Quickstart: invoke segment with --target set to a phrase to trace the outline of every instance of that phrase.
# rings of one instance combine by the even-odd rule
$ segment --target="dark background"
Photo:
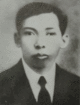
[[[6,69],[10,67],[18,61],[21,56],[21,50],[16,48],[14,41],[14,32],[16,31],[15,26],[15,19],[16,13],[20,7],[21,7],[27,3],[34,1],[41,1],[46,2],[57,5],[60,8],[65,12],[67,13],[69,20],[68,28],[67,29],[66,33],[69,34],[69,42],[68,46],[64,49],[61,50],[57,61],[61,67],[62,67],[75,74],[80,76],[80,69],[79,71],[80,66],[79,61],[80,57],[79,50],[80,34],[80,0],[0,0],[0,72],[1,72]]]

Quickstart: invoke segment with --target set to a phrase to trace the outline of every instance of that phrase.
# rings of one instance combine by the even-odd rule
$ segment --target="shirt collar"
[[[40,87],[38,83],[40,77],[43,76],[44,76],[44,77],[46,80],[47,81],[46,88],[48,91],[51,97],[51,102],[53,99],[54,88],[55,82],[55,76],[56,64],[54,63],[52,67],[49,71],[45,72],[46,73],[42,75],[40,74],[39,74],[31,69],[26,63],[22,57],[23,68],[24,66],[25,73],[28,79],[33,92],[36,98],[36,100],[38,100],[38,96],[40,89]]]
[[[25,72],[27,75],[29,80],[32,81],[36,81],[34,82],[38,83],[38,81],[40,77],[40,76],[44,76],[48,84],[49,83],[52,81],[54,80],[52,79],[55,75],[56,66],[55,65],[57,64],[54,63],[51,69],[50,71],[49,69],[49,71],[42,75],[36,72],[29,67],[24,60],[24,58],[22,58],[22,61]]]
[[[24,58],[22,58],[22,61],[25,72],[28,78],[29,82],[33,82],[38,83],[39,78],[41,75],[37,73],[28,66],[24,60]]]

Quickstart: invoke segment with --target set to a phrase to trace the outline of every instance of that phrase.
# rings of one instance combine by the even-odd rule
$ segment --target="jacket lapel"
[[[59,103],[58,102],[60,97],[58,93],[59,91],[60,93],[60,88],[59,84],[60,84],[59,78],[60,68],[59,69],[58,65],[56,65],[56,69],[55,78],[55,85],[54,92],[53,101],[53,105],[58,105]]]
[[[15,82],[14,93],[15,100],[15,104],[24,105],[36,105],[36,101],[32,92],[31,88],[29,84],[28,78],[26,77],[22,63],[22,62],[21,60],[18,64],[17,68],[18,72],[18,74]]]
[[[69,78],[66,73],[65,70],[61,69],[57,64],[56,66],[56,72],[55,83],[55,87],[53,101],[53,105],[71,105],[69,101],[70,87],[70,81],[67,79]]]

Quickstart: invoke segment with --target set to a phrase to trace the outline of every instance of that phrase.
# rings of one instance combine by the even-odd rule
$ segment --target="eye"
[[[29,31],[25,31],[24,34],[24,35],[28,35],[29,36],[34,35],[34,33]]]
[[[55,32],[51,32],[49,33],[46,34],[52,36],[55,35],[57,34]]]

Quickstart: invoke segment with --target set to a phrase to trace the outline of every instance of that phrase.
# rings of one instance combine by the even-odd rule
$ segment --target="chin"
[[[35,60],[37,61],[32,61],[31,64],[33,69],[41,70],[45,68],[45,61],[43,60]]]

